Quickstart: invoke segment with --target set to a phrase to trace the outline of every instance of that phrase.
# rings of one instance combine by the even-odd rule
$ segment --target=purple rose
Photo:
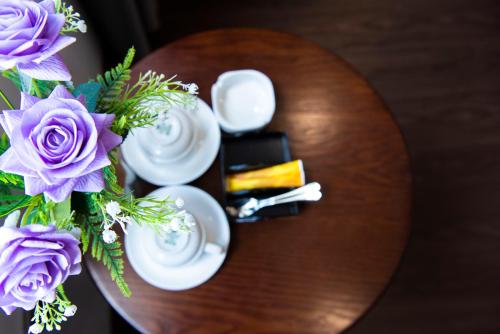
[[[122,138],[108,129],[114,120],[114,115],[110,114],[89,113],[84,105],[83,96],[77,99],[62,86],[58,85],[47,99],[40,99],[21,92],[21,110],[5,110],[0,117],[0,124],[4,129],[10,140],[11,146],[0,158],[0,169],[24,176],[26,194],[31,195],[43,193],[55,202],[65,201],[72,191],[89,192],[100,192],[104,187],[103,173],[102,168],[111,164],[106,153],[121,143]]]
[[[54,0],[46,0],[39,3],[33,1],[19,0],[1,0],[0,5],[0,70],[6,70],[16,66],[19,71],[31,77],[42,80],[58,80],[67,81],[71,79],[70,72],[56,53],[75,41],[76,38],[60,35],[61,30],[65,23],[64,14],[56,14]]]
[[[39,300],[50,302],[54,300],[56,287],[64,282],[69,275],[78,275],[81,270],[81,253],[78,240],[68,232],[58,232],[54,226],[30,225],[20,228],[0,227],[0,306],[7,314],[11,314],[18,306],[28,310],[33,309]]]

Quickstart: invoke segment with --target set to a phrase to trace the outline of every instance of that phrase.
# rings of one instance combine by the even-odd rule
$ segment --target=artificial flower
[[[65,15],[56,13],[54,0],[46,0],[39,2],[20,0],[1,0],[0,5],[0,71],[16,67],[22,73],[30,77],[42,80],[52,80],[69,81],[71,76],[67,68],[57,53],[61,50],[76,41],[74,37],[65,36],[60,34],[65,22]]]
[[[55,202],[61,202],[68,198],[72,191],[87,192],[100,192],[104,187],[103,168],[111,163],[106,153],[121,143],[122,138],[108,129],[112,123],[115,115],[107,114],[89,113],[85,107],[83,99],[78,99],[68,92],[64,86],[58,85],[47,99],[41,99],[22,93],[20,110],[6,110],[0,117],[0,123],[9,137],[12,146],[0,157],[0,170],[24,176],[25,184],[25,193],[29,195],[36,195],[42,193]]]
[[[79,241],[70,233],[56,230],[55,226],[46,226],[35,224],[19,228],[0,227],[0,306],[7,314],[11,314],[18,306],[28,310],[33,309],[39,300],[51,302],[55,299],[56,288],[65,281],[69,275],[78,275],[81,270],[81,252],[79,248]]]

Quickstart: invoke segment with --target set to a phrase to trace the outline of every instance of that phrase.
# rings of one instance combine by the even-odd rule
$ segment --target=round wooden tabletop
[[[134,68],[134,72],[153,70],[169,75],[175,73],[185,82],[196,82],[200,88],[200,97],[209,103],[211,86],[221,72],[238,69],[257,69],[267,74],[273,80],[277,101],[277,109],[269,129],[287,132],[293,157],[304,160],[307,178],[319,182],[323,188],[324,198],[318,203],[302,205],[298,216],[280,218],[252,224],[232,224],[231,229],[231,243],[226,261],[218,273],[202,286],[183,292],[163,291],[148,284],[135,273],[126,259],[126,279],[133,293],[130,299],[122,297],[103,266],[87,258],[88,267],[99,288],[112,306],[142,333],[218,333],[235,332],[258,333],[338,333],[350,326],[371,306],[387,285],[398,264],[406,243],[410,225],[411,181],[407,153],[399,130],[383,102],[364,79],[345,62],[331,52],[297,36],[265,30],[249,29],[229,29],[205,32],[187,37],[165,46],[139,62]],[[218,160],[209,171],[193,183],[221,200],[222,192]],[[142,183],[137,191],[141,196],[153,190],[153,186]]]

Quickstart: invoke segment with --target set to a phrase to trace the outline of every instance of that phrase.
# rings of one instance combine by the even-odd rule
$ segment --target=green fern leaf
[[[105,113],[113,103],[113,102],[119,98],[128,80],[130,80],[131,74],[130,67],[135,55],[135,48],[130,48],[122,64],[118,64],[115,68],[105,72],[103,76],[98,74],[97,81],[102,86],[102,93],[97,103],[97,110]]]
[[[2,194],[0,201],[0,217],[7,215],[16,210],[26,207],[30,205],[33,197],[26,195],[14,195]]]
[[[3,171],[0,171],[0,183],[4,185],[6,185],[20,189],[24,189],[24,181],[23,177],[18,175],[14,174],[7,173]]]
[[[122,258],[123,252],[120,242],[116,241],[110,244],[105,243],[102,237],[100,222],[92,222],[87,219],[89,217],[82,216],[82,249],[84,253],[88,250],[89,242],[91,238],[91,254],[97,261],[101,261],[110,273],[111,278],[116,284],[119,289],[124,296],[129,297],[131,296],[131,292],[123,277],[124,271],[124,263]]]

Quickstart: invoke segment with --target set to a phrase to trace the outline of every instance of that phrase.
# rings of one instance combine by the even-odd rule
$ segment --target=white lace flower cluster
[[[59,0],[55,0],[56,2],[56,7],[65,17],[65,24],[62,30],[63,33],[80,31],[82,33],[87,33],[87,26],[84,20],[80,19],[80,14],[74,10],[73,6],[69,5],[69,6]]]
[[[192,95],[196,95],[198,94],[198,90],[199,88],[197,84],[193,83],[188,83],[190,84],[182,84],[182,88],[190,94]]]
[[[33,324],[29,327],[28,332],[30,334],[38,334],[42,333],[45,329],[48,331],[57,330],[55,331],[60,331],[62,326],[57,322],[65,321],[69,318],[74,316],[77,311],[77,306],[70,303],[71,302],[62,301],[57,308],[57,312],[62,312],[63,317],[59,320],[55,322],[49,320],[46,314],[40,315],[38,316],[38,320]],[[55,312],[55,308],[53,310],[46,312],[51,314]]]
[[[103,225],[104,229],[102,233],[103,241],[109,244],[115,242],[117,238],[116,232],[112,230],[113,225],[119,224],[125,234],[127,234],[127,225],[135,222],[132,217],[125,215],[122,211],[119,203],[115,201],[111,201],[106,204],[105,208],[107,215],[104,220]]]
[[[193,227],[196,223],[194,216],[184,210],[182,210],[175,213],[169,224],[163,225],[162,230],[168,233],[173,232],[183,232],[187,233],[191,231],[191,227]],[[182,209],[184,205],[184,200],[181,198],[176,198],[175,204],[178,209]]]

